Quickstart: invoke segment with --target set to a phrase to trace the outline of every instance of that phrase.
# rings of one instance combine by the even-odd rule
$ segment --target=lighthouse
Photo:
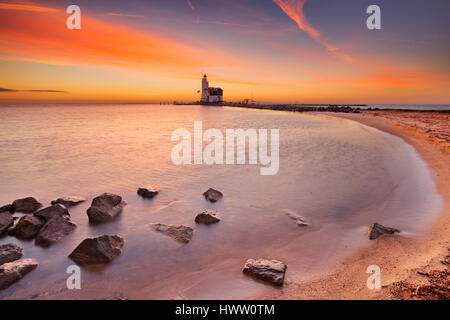
[[[203,76],[202,83],[202,96],[201,101],[204,102],[209,102],[209,82],[208,82],[206,74]]]
[[[223,102],[223,91],[221,88],[217,88],[209,87],[209,84],[206,73],[203,77],[202,82],[202,93],[201,102],[210,103]]]

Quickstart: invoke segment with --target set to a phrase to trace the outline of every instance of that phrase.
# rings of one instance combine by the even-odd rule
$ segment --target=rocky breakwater
[[[352,113],[360,113],[361,107],[366,105],[334,105],[328,104],[326,105],[322,104],[318,105],[298,104],[276,104],[272,105],[252,104],[240,104],[232,104],[232,106],[240,107],[257,109],[274,110],[282,111],[299,112],[329,112]]]

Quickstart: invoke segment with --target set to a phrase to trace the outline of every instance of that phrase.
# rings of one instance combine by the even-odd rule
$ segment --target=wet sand
[[[425,112],[403,111],[387,111],[379,110],[377,111],[366,111],[361,114],[364,116],[368,116],[379,117],[388,120],[396,125],[417,133],[423,135],[434,142],[439,144],[447,148],[450,148],[450,112],[433,112],[429,111]]]
[[[449,124],[449,114],[437,113],[382,111],[377,112],[367,111],[360,114],[324,113],[328,116],[338,117],[353,120],[400,137],[415,148],[429,165],[438,188],[439,192],[444,200],[444,205],[440,216],[425,235],[420,238],[410,238],[406,236],[384,236],[372,241],[370,245],[345,259],[327,274],[307,282],[297,283],[286,283],[280,294],[269,296],[261,296],[252,298],[273,299],[410,299],[421,298],[410,294],[412,288],[416,288],[428,283],[428,276],[420,275],[433,271],[444,271],[443,284],[448,294],[448,274],[449,268],[448,259],[450,244],[450,153],[449,145],[441,137],[448,136]],[[369,265],[378,265],[381,270],[381,290],[368,290],[366,283],[369,276],[365,271]],[[421,131],[427,121],[433,121],[433,129],[426,132]]]

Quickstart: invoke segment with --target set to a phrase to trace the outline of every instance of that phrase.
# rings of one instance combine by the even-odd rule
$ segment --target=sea
[[[367,235],[368,226],[375,222],[401,230],[401,234],[410,237],[421,237],[439,215],[442,203],[429,167],[414,148],[399,138],[353,121],[317,114],[307,114],[228,107],[129,104],[117,105],[72,105],[1,105],[0,110],[0,206],[11,203],[16,199],[33,196],[47,206],[56,198],[74,195],[86,198],[86,202],[70,209],[71,220],[78,225],[75,231],[47,249],[36,246],[33,240],[23,241],[8,235],[0,236],[0,244],[15,243],[24,248],[24,258],[34,258],[40,265],[15,284],[0,292],[0,299],[243,299],[255,296],[276,294],[282,290],[242,274],[242,268],[248,258],[278,259],[288,266],[285,279],[286,283],[306,281],[328,272],[341,261],[370,242]],[[276,175],[260,175],[260,165],[244,164],[174,164],[170,154],[176,143],[170,139],[174,130],[183,129],[193,133],[194,121],[202,121],[203,129],[279,129],[279,169]],[[77,264],[67,257],[83,239],[106,235],[120,235],[126,241],[122,253],[108,265],[81,267],[81,289],[68,289],[68,267]],[[112,221],[98,225],[89,224],[86,212],[93,198],[105,192],[119,194],[127,204],[121,214]],[[152,223],[159,223],[190,226],[194,229],[192,240],[185,245],[152,229]],[[196,214],[208,209],[217,211],[221,217],[221,222],[209,226],[195,224]],[[161,191],[152,201],[137,196],[137,188],[150,185]],[[207,202],[201,194],[210,187],[221,191],[224,197],[216,203]],[[288,215],[302,216],[309,226],[298,226]],[[362,273],[368,266],[361,266]]]

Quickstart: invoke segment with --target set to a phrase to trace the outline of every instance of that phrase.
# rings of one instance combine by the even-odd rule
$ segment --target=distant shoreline
[[[450,104],[361,104],[346,104],[324,103],[310,104],[290,103],[251,103],[247,104],[238,102],[208,103],[202,103],[198,101],[192,102],[180,102],[174,101],[154,102],[106,101],[101,101],[97,102],[93,101],[70,101],[72,102],[50,101],[35,102],[27,101],[21,102],[15,101],[0,101],[0,107],[9,106],[22,106],[45,105],[49,106],[68,105],[72,106],[75,105],[83,106],[96,105],[94,106],[102,105],[106,106],[111,105],[126,105],[173,106],[187,106],[196,105],[226,107],[237,107],[257,109],[280,110],[295,112],[326,111],[350,113],[356,110],[362,111],[367,110],[371,111],[376,110],[407,111],[436,112],[442,112],[446,113],[450,112]]]

